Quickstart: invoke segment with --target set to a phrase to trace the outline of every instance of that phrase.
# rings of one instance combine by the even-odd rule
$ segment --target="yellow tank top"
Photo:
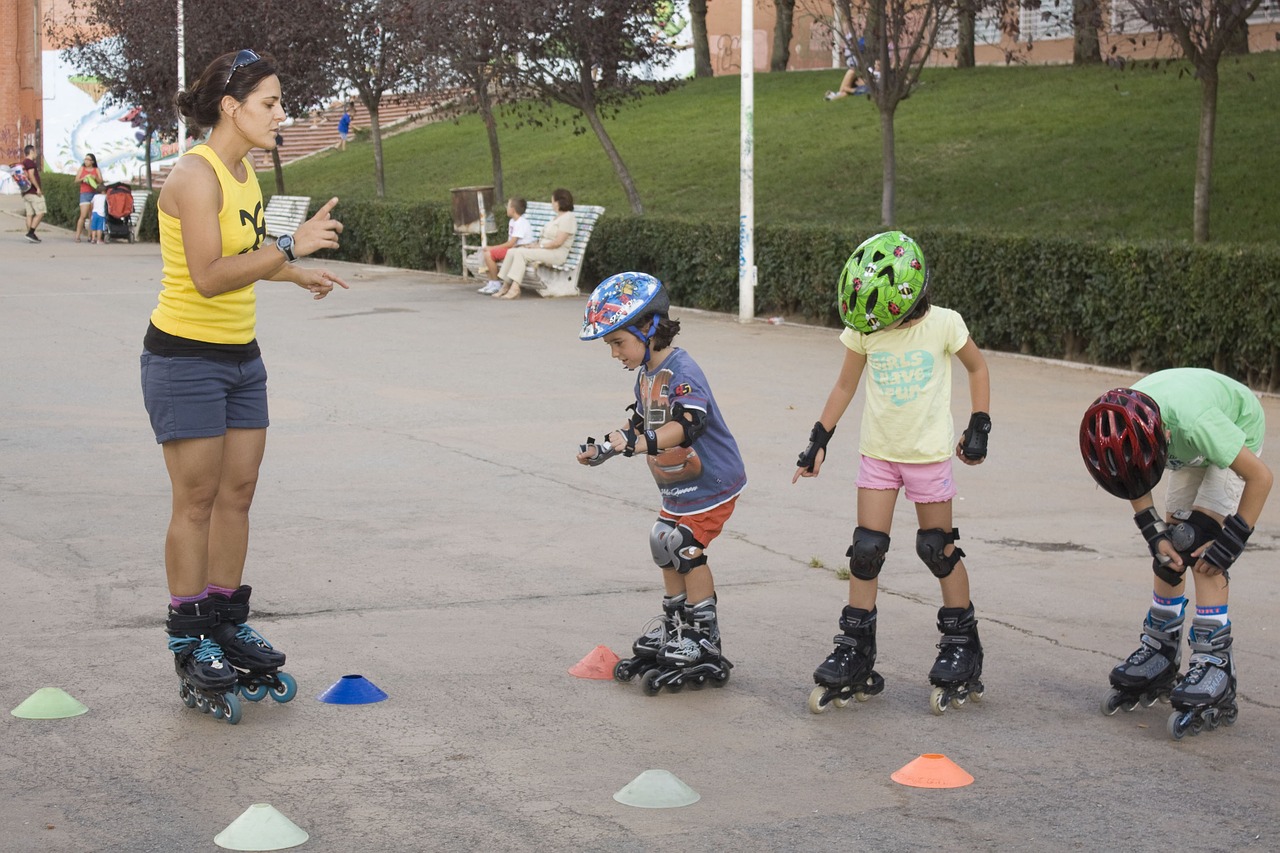
[[[241,344],[250,342],[255,338],[256,301],[254,284],[209,298],[201,295],[192,284],[182,240],[181,220],[158,210],[158,218],[163,268],[158,304],[151,317],[152,324],[162,331],[178,337],[210,343]],[[261,189],[248,158],[243,160],[248,178],[243,182],[236,180],[212,149],[201,143],[182,156],[199,156],[209,162],[217,175],[223,200],[218,215],[223,257],[257,250],[266,238]]]

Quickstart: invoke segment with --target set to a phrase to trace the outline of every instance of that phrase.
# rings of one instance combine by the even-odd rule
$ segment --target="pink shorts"
[[[861,489],[891,490],[904,489],[906,497],[914,503],[934,503],[951,501],[957,493],[952,476],[952,459],[948,459],[933,463],[903,463],[886,461],[862,455],[856,486]]]
[[[491,247],[487,249],[490,256],[496,261],[500,261],[504,260],[508,252],[508,248],[504,246],[500,246],[496,247]]]

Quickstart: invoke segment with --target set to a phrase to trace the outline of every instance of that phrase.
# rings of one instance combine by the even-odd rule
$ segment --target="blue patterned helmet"
[[[598,339],[617,329],[627,329],[647,344],[656,326],[656,315],[665,315],[670,306],[669,298],[661,282],[653,276],[638,272],[623,272],[608,277],[594,289],[587,303],[580,339],[585,341]],[[639,329],[639,322],[649,316],[655,317],[646,332]]]

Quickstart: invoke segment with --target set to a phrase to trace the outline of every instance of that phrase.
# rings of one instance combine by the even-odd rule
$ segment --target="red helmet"
[[[1080,427],[1080,448],[1086,466],[1095,481],[1108,492],[1118,497],[1133,500],[1149,493],[1160,480],[1167,461],[1167,442],[1158,405],[1151,397],[1130,388],[1117,388],[1103,394],[1087,409]]]

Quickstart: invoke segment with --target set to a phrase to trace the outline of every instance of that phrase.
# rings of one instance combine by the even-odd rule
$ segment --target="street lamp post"
[[[741,101],[740,116],[740,193],[739,322],[750,322],[754,317],[755,262],[754,257],[753,77],[754,65],[753,0],[742,0],[740,59]]]

